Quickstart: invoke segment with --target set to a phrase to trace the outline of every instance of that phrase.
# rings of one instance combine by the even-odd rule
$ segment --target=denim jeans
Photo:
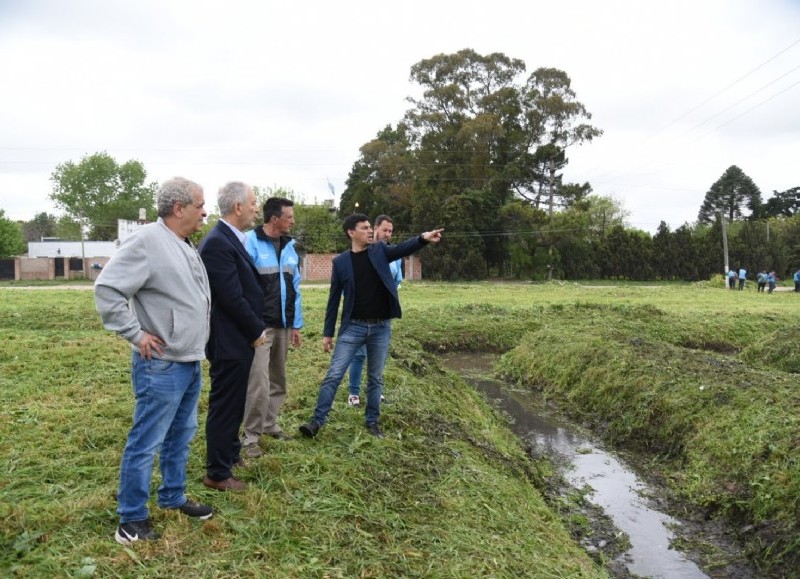
[[[343,377],[359,349],[365,345],[367,352],[367,401],[364,420],[367,425],[377,423],[380,415],[380,396],[383,389],[383,373],[391,335],[391,320],[383,320],[377,323],[371,323],[352,321],[338,336],[329,369],[321,385],[316,407],[312,418],[320,424],[324,424],[330,411],[337,391]]]
[[[367,357],[367,353],[366,344],[364,344],[357,351],[349,367],[348,373],[349,375],[349,395],[360,396],[361,388],[361,382],[363,371],[364,363]]]
[[[158,504],[163,508],[176,508],[186,503],[185,486],[190,442],[197,429],[197,405],[201,387],[201,362],[173,362],[154,358],[147,360],[134,350],[131,375],[135,402],[133,422],[122,457],[118,495],[118,512],[122,523],[146,519],[149,515],[147,505],[155,455],[159,452],[162,483],[158,489]]]

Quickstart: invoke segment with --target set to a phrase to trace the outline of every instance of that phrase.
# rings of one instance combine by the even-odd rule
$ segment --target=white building
[[[76,241],[71,241],[49,240],[51,241],[31,242],[28,243],[28,257],[33,258],[43,257],[54,258],[62,257],[67,258],[76,258],[109,257],[113,256],[117,249],[118,245],[117,241],[88,241],[84,242]]]
[[[62,257],[67,258],[79,258],[112,257],[121,243],[145,223],[143,222],[118,219],[118,239],[114,241],[66,241],[54,239],[48,239],[38,242],[28,242],[28,257],[33,258],[41,257],[54,258]]]

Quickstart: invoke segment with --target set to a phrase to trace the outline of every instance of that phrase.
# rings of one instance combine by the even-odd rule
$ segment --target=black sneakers
[[[122,523],[118,527],[115,534],[115,540],[120,544],[128,546],[137,541],[153,541],[160,538],[158,534],[153,530],[150,518],[144,520]],[[174,509],[190,517],[202,520],[207,520],[213,516],[213,511],[211,507],[188,499],[183,505]]]
[[[213,509],[209,506],[189,500],[181,506],[175,509],[190,517],[196,518],[200,520],[205,520],[210,519],[213,515]]]
[[[137,541],[153,541],[158,539],[159,537],[152,528],[152,524],[149,518],[144,520],[122,523],[118,526],[115,535],[115,540],[120,544],[128,546]]]
[[[320,430],[321,426],[317,421],[312,420],[307,423],[302,424],[299,428],[299,430],[303,436],[311,438],[315,437]]]
[[[377,423],[366,424],[366,428],[369,433],[377,438],[383,438],[384,435],[381,429]]]

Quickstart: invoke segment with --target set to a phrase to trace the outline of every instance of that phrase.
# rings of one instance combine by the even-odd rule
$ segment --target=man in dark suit
[[[402,317],[396,283],[390,269],[389,263],[414,253],[429,243],[438,243],[441,239],[441,229],[430,231],[399,244],[390,246],[381,241],[373,243],[373,230],[366,215],[354,214],[345,219],[343,228],[351,243],[351,249],[335,257],[332,264],[331,284],[325,318],[323,344],[325,352],[331,352],[337,315],[342,293],[344,297],[339,334],[330,367],[321,385],[316,408],[310,421],[300,426],[300,432],[307,437],[314,437],[325,423],[340,383],[358,350],[365,344],[367,349],[367,401],[365,413],[365,425],[371,435],[381,438],[383,434],[378,423],[380,412],[380,397],[383,390],[383,372],[391,334],[391,319]]]
[[[251,187],[241,182],[230,182],[219,191],[218,203],[222,218],[200,244],[199,251],[208,273],[212,299],[210,335],[206,350],[210,365],[211,386],[206,424],[207,470],[203,485],[222,491],[237,491],[246,489],[246,483],[233,476],[232,467],[240,461],[239,431],[243,417],[246,399],[248,378],[255,348],[266,340],[262,318],[263,295],[258,272],[244,247],[244,231],[253,227],[258,210],[256,197]]]

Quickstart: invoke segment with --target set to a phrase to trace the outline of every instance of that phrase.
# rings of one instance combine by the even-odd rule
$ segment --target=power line
[[[680,147],[692,144],[704,138],[735,121],[798,85],[800,81],[797,81],[726,121],[713,129],[696,138],[682,143],[675,143],[669,153],[674,153]],[[643,161],[625,171],[620,172],[611,171],[595,177],[594,184],[603,183],[610,183],[628,175],[633,171],[641,168],[652,162],[653,158],[645,158]],[[722,112],[726,112],[732,108],[756,94],[768,86],[787,76],[800,68],[800,64],[786,73],[764,85]],[[681,137],[687,135],[714,118],[718,117],[723,113],[719,113],[694,126],[682,134]],[[614,175],[606,180],[602,178],[608,175]]]
[[[700,108],[726,92],[776,58],[800,43],[800,37],[789,45],[754,68],[697,105],[691,108],[648,136],[643,139],[643,142],[655,136]]]
[[[763,90],[789,75],[800,68],[800,64],[790,70],[757,89],[718,113],[707,118],[707,119],[691,128],[679,136],[681,137],[685,136],[712,120],[722,115]],[[770,98],[773,98],[786,90],[784,90]]]
[[[638,144],[643,144],[690,114],[729,90],[751,75],[794,47],[800,44],[800,37],[770,57],[754,68],[697,105],[691,108],[654,132],[641,139]],[[617,180],[627,175],[632,171],[650,163],[653,159],[646,159],[627,170],[621,171],[608,171],[595,176],[594,183],[609,183]],[[735,106],[797,70],[800,66],[796,66],[789,71],[757,89],[736,103]],[[695,125],[687,130],[681,137],[692,132],[707,122],[730,110],[733,106]],[[758,107],[761,103],[728,121],[731,122]],[[789,89],[785,89],[769,99],[773,98]],[[727,122],[713,130],[717,130],[728,124]],[[681,144],[675,144],[672,149],[677,148]],[[612,176],[604,181],[603,177]],[[591,173],[591,169],[587,172]]]
[[[792,88],[800,84],[800,80],[765,99],[722,124],[694,140],[692,143],[703,138],[736,120],[775,98],[786,92]]]

